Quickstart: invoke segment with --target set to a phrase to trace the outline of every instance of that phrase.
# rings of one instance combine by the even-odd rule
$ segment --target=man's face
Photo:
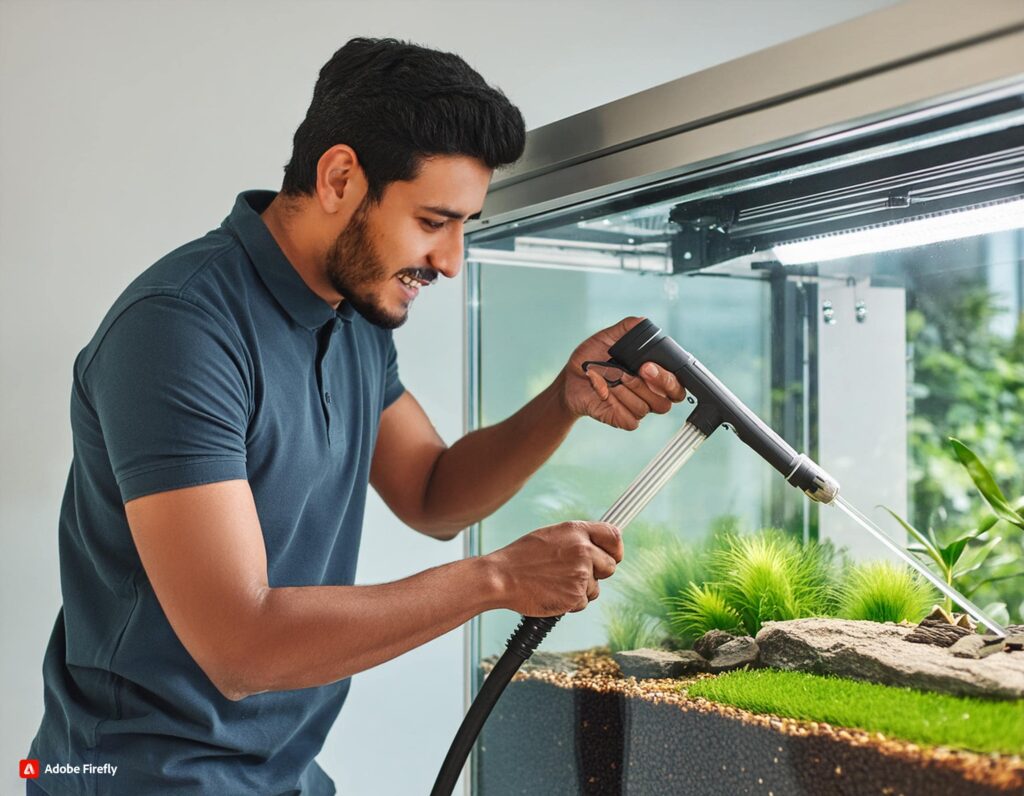
[[[365,199],[325,256],[325,272],[333,287],[368,321],[384,328],[394,329],[405,322],[411,304],[422,288],[434,282],[439,274],[452,278],[461,270],[463,251],[463,225],[468,218],[480,212],[492,172],[478,160],[463,156],[439,156],[424,160],[419,174],[413,181],[389,183],[378,205]]]

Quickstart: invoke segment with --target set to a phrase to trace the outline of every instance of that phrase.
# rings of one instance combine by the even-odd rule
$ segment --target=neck
[[[279,193],[261,215],[262,219],[275,241],[306,285],[323,300],[336,309],[344,299],[332,286],[325,272],[323,253],[331,242],[323,240],[322,226],[316,223],[311,200],[305,198],[286,197]]]

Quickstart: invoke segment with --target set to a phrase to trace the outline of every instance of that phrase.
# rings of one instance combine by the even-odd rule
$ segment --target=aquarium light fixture
[[[945,211],[921,216],[905,221],[896,221],[774,245],[773,251],[778,260],[785,265],[812,263],[920,246],[1024,227],[1024,199],[1016,198],[1007,201],[993,202],[964,209]]]
[[[547,238],[520,237],[515,240],[515,250],[494,249],[482,247],[470,247],[466,254],[467,262],[597,272],[630,272],[671,273],[672,265],[668,243],[621,244]]]

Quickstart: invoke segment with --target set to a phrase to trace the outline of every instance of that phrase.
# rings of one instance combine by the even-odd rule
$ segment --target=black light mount
[[[737,246],[730,240],[729,231],[738,218],[739,212],[735,205],[720,199],[677,205],[669,212],[669,220],[680,228],[673,238],[671,246],[673,274],[690,273],[750,252]]]

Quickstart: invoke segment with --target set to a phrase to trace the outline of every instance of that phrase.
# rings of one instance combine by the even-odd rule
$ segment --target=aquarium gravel
[[[605,649],[570,655],[575,671],[554,671],[540,667],[518,674],[485,726],[476,772],[480,793],[578,793],[590,796],[655,796],[684,793],[694,796],[717,796],[721,794],[860,794],[983,794],[1020,793],[1024,788],[1024,763],[1019,756],[980,753],[917,744],[877,733],[754,712],[687,695],[679,684],[704,680],[713,675],[699,675],[686,681],[624,679]]]

